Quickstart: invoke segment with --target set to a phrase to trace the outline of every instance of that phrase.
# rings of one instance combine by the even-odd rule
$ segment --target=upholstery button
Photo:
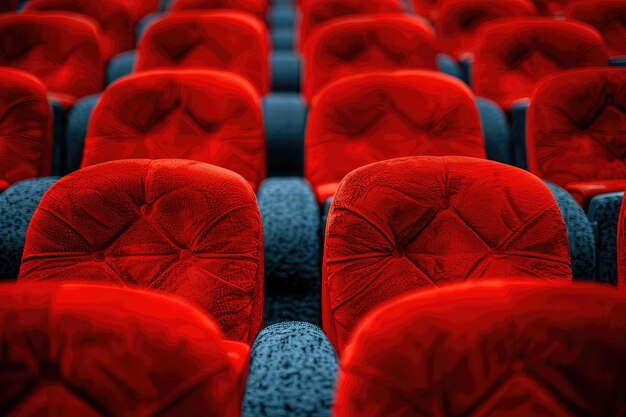
[[[441,210],[446,210],[450,208],[451,206],[450,200],[446,197],[442,199],[440,205]]]
[[[186,249],[184,249],[179,252],[179,259],[183,260],[188,259],[190,258],[192,254],[190,250]]]
[[[95,252],[93,255],[93,257],[96,261],[101,262],[105,260],[105,254],[102,252]]]
[[[142,215],[149,215],[151,212],[152,208],[149,204],[145,204],[141,206],[140,211]]]

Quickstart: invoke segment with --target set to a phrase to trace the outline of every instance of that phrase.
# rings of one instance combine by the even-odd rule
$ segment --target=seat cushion
[[[626,2],[622,0],[594,0],[593,2],[577,1],[570,3],[566,9],[565,15],[569,18],[587,23],[597,29],[603,37],[611,56],[621,56],[626,55]]]
[[[254,15],[261,20],[265,21],[267,17],[268,7],[268,0],[175,0],[172,4],[171,9],[173,12],[186,11],[194,11],[220,9],[227,9],[238,10],[243,12],[247,12]]]

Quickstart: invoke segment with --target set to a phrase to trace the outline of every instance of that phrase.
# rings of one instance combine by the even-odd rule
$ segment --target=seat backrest
[[[99,25],[102,31],[103,57],[107,60],[120,53],[134,48],[134,23],[131,13],[124,0],[108,0],[104,1],[82,0],[30,0],[27,4],[24,13],[39,12],[66,12],[75,13],[93,18]]]
[[[532,0],[539,14],[547,16],[557,15],[561,14],[568,3],[579,0]]]
[[[312,185],[321,203],[333,194],[342,178],[355,169],[371,163],[394,158],[418,155],[459,155],[485,158],[485,146],[478,111],[472,94],[467,86],[455,78],[431,71],[395,71],[397,72],[359,75],[340,80],[328,86],[313,100],[308,123],[305,145],[305,175]]]
[[[0,2],[0,13],[9,12],[15,12],[17,8],[18,4],[18,0],[5,0]]]
[[[317,27],[336,18],[344,18],[350,15],[382,13],[404,13],[404,8],[399,0],[309,0],[301,2],[300,6],[301,10],[301,22],[299,36],[299,40],[300,50],[303,50],[308,38]]]
[[[452,157],[411,157],[380,162],[355,170],[344,179],[335,196],[328,216],[324,250],[322,308],[324,329],[339,352],[343,350],[357,323],[371,310],[384,301],[411,291],[429,289],[470,280],[518,276],[546,280],[570,281],[572,276],[567,235],[562,216],[554,196],[541,180],[526,171],[496,162],[472,158]]]
[[[29,178],[50,175],[52,152],[52,118],[51,109],[48,102],[46,88],[39,79],[27,73],[7,68],[0,68],[0,192],[15,182]]]
[[[599,33],[589,26],[575,21],[561,21],[544,18],[522,18],[501,19],[492,23],[485,24],[478,34],[478,38],[475,44],[472,80],[476,94],[493,100],[506,110],[509,110],[513,102],[519,99],[529,97],[537,81],[555,72],[581,67],[608,66],[607,50]]]
[[[266,169],[266,148],[260,98],[253,86],[241,77],[231,73],[207,70],[162,70],[136,74],[114,83],[104,92],[91,117],[86,139],[82,167],[113,160],[135,158],[181,158],[201,161],[227,168],[243,176],[255,190],[265,177]]]
[[[268,9],[268,0],[175,0],[170,9],[175,12],[184,11],[194,11],[218,9],[231,9],[251,13],[261,20],[266,22]]]
[[[9,414],[31,417],[54,413],[65,416],[101,416],[162,415],[195,416],[207,415],[240,417],[242,387],[249,356],[249,346],[225,341],[217,324],[203,312],[177,299],[149,292],[114,287],[76,284],[48,284],[36,283],[28,285],[0,285],[0,343],[4,348],[0,369],[0,381],[4,382],[0,395],[0,407]]]
[[[127,6],[131,12],[135,22],[139,22],[141,19],[149,14],[160,11],[162,5],[168,2],[170,0],[124,0]]]
[[[384,14],[365,15],[342,19],[324,25],[313,33],[305,47],[305,56],[306,68],[303,74],[303,83],[306,97],[309,101],[328,83],[347,76],[374,71],[387,71],[396,69],[413,68],[436,69],[436,51],[434,47],[434,32],[427,22],[415,16]]]
[[[596,0],[592,1],[574,1],[565,9],[565,16],[569,18],[581,21],[592,26],[600,32],[609,51],[612,56],[621,56],[626,55],[626,1],[622,0]]]
[[[571,183],[583,181],[626,179],[626,80],[626,69],[608,68],[595,68],[574,70],[557,73],[539,82],[532,96],[527,119],[527,140],[529,169],[538,176],[566,188]]]
[[[31,73],[42,80],[50,92],[68,95],[76,98],[95,93],[102,89],[104,78],[104,66],[102,57],[101,32],[95,23],[90,19],[81,19],[72,15],[56,14],[41,15],[27,14],[8,14],[0,16],[0,66],[11,67]]]
[[[530,16],[536,13],[535,5],[529,0],[443,0],[437,24],[437,45],[441,51],[457,57],[463,53],[472,51],[478,29],[487,22],[506,17],[519,16]]]
[[[626,297],[612,288],[594,285],[538,285],[531,282],[510,283],[495,281],[412,294],[387,304],[364,320],[342,360],[334,416],[363,417],[443,415],[467,416],[559,416],[564,417],[622,415],[626,408]]]
[[[413,9],[417,15],[422,16],[428,19],[433,22],[437,21],[439,17],[439,13],[442,2],[442,0],[412,0]]]
[[[46,193],[34,215],[27,233],[19,281],[51,281],[82,280],[148,288],[175,294],[193,302],[209,312],[220,325],[228,339],[251,343],[261,329],[263,321],[263,246],[262,226],[255,195],[244,179],[231,171],[203,163],[178,159],[156,160],[142,159],[110,162],[82,169],[62,178]]]
[[[168,15],[151,26],[147,31],[139,47],[137,71],[165,68],[211,68],[231,71],[249,80],[262,95],[270,91],[269,60],[269,40],[267,28],[260,20],[246,13],[226,11],[205,13],[177,13]]]

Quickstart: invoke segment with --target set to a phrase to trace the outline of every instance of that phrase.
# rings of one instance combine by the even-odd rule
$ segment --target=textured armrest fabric
[[[476,102],[480,115],[485,141],[486,150],[488,159],[512,165],[513,163],[512,146],[509,127],[506,116],[500,107],[494,102],[488,99],[480,97],[476,97]]]
[[[100,98],[99,94],[86,97],[78,101],[68,114],[66,135],[65,136],[65,143],[64,147],[66,152],[63,174],[67,174],[79,169],[81,164],[87,130],[92,113],[97,103]]]
[[[596,228],[597,272],[597,281],[617,285],[617,235],[619,216],[624,193],[621,192],[598,195],[592,199],[589,206],[588,215],[589,219]]]

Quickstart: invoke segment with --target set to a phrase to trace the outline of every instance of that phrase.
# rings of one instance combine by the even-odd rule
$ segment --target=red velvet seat
[[[553,281],[570,281],[572,276],[567,235],[561,212],[550,190],[540,179],[525,171],[492,161],[463,157],[411,157],[379,162],[353,171],[342,182],[334,198],[327,220],[323,265],[322,315],[324,330],[339,352],[343,351],[356,326],[363,317],[382,302],[414,290],[424,290],[471,280],[505,277],[522,277]]]
[[[515,16],[530,16],[536,14],[536,9],[530,0],[444,0],[441,6],[439,16],[436,23],[437,29],[437,46],[441,51],[456,57],[466,52],[471,52],[479,29],[484,23],[501,18]]]
[[[321,92],[312,103],[305,142],[305,175],[312,185],[320,203],[333,195],[343,177],[355,169],[365,165],[387,159],[417,155],[460,155],[485,158],[485,146],[478,112],[471,92],[468,87],[455,78],[431,71],[398,71],[389,73],[367,74],[345,78],[330,85]]]
[[[423,19],[408,15],[378,14],[345,18],[326,24],[314,32],[305,46],[306,68],[303,75],[304,94],[309,101],[328,83],[347,76],[368,72],[408,68],[436,69],[436,51],[434,47],[434,31]]]
[[[478,36],[474,49],[473,84],[476,94],[493,100],[506,110],[509,110],[514,101],[530,96],[535,85],[540,79],[555,72],[581,67],[608,66],[608,56],[606,48],[600,35],[592,27],[573,21],[561,21],[544,18],[509,18],[484,25]]]
[[[152,13],[159,11],[161,6],[162,0],[124,0],[127,6],[131,12],[134,18],[137,22],[142,18]]]
[[[231,171],[199,162],[172,159],[162,160],[144,160],[111,161],[82,169],[62,178],[46,193],[34,215],[27,233],[19,281],[93,281],[158,290],[180,296],[203,308],[212,315],[230,340],[252,343],[263,324],[263,239],[261,219],[255,195],[244,179]]]
[[[584,206],[597,194],[626,189],[626,88],[626,69],[604,68],[565,71],[555,74],[541,81],[532,95],[527,122],[528,161],[531,172],[567,189]]]
[[[38,79],[31,75],[20,71],[0,67],[0,192],[15,182],[29,178],[50,175],[52,152],[52,116],[45,86]]]
[[[589,24],[598,30],[603,37],[611,55],[616,56],[622,56],[626,55],[626,1],[622,0],[595,0],[593,1],[577,1],[570,4],[564,14],[569,18],[574,19]]]
[[[412,0],[413,8],[416,14],[424,17],[434,22],[438,20],[439,16],[439,10],[441,6],[442,0]]]
[[[540,15],[546,15],[546,16],[562,14],[567,4],[576,0],[532,0]]]
[[[15,12],[17,8],[18,4],[18,0],[5,0],[0,2],[0,13],[9,12]]]
[[[266,21],[268,9],[268,0],[174,0],[170,9],[175,12],[184,11],[194,11],[218,9],[231,9],[249,13],[254,15],[261,20]]]
[[[5,14],[0,17],[0,66],[11,67],[32,73],[43,81],[51,95],[56,96],[66,105],[81,97],[98,92],[102,89],[104,78],[104,67],[101,50],[101,32],[95,23],[91,20],[77,18],[73,15],[63,14],[28,15],[20,14]]]
[[[404,8],[399,0],[307,0],[300,3],[301,15],[302,15],[299,36],[299,41],[300,49],[303,50],[309,37],[316,28],[327,22],[340,17],[344,18],[350,15],[377,13],[404,13]]]
[[[182,158],[206,162],[229,169],[243,176],[256,191],[266,172],[266,149],[260,98],[252,85],[237,75],[225,72],[206,70],[162,70],[136,74],[125,78],[110,86],[103,94],[91,117],[84,148],[83,167],[118,159],[141,158]]]
[[[127,5],[125,0],[108,0],[104,1],[82,0],[30,0],[25,9],[25,13],[36,12],[44,12],[55,11],[75,13],[93,18],[99,25],[102,31],[103,57],[107,60],[120,53],[134,48],[134,35],[135,23],[132,14]]]
[[[623,415],[626,411],[626,297],[615,289],[596,285],[548,285],[529,282],[511,283],[496,281],[486,283],[454,286],[444,289],[411,294],[389,303],[366,318],[360,326],[342,360],[334,415],[338,417],[429,416],[441,415],[460,416],[558,416],[562,417]]]
[[[231,71],[246,78],[264,95],[270,90],[270,81],[268,57],[270,44],[267,28],[261,21],[245,13],[225,11],[206,13],[178,13],[169,15],[158,21],[148,29],[140,45],[136,70],[141,71],[166,68],[183,68],[198,67],[219,69]]]
[[[197,309],[177,299],[147,292],[113,287],[75,284],[54,285],[37,283],[29,285],[0,285],[0,345],[4,346],[0,361],[0,407],[8,415],[30,417],[46,415],[73,416],[135,416],[146,415],[239,417],[250,348],[246,344],[226,341],[216,322]]]

